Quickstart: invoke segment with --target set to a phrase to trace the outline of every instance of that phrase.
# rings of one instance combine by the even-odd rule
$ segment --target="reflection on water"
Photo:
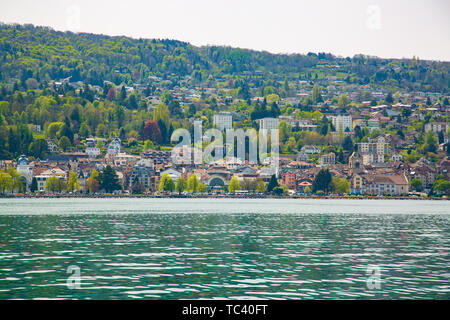
[[[438,201],[310,200],[306,200],[122,199],[0,199],[0,298],[65,298],[76,299],[145,298],[149,299],[212,298],[246,299],[409,298],[450,298],[449,267],[450,235],[448,202]],[[381,288],[372,290],[367,287],[367,266],[378,266],[381,273]],[[81,273],[81,289],[68,289],[67,284],[68,266],[79,266]]]

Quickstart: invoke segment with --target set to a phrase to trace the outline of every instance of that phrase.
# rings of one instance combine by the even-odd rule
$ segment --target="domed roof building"
[[[25,179],[26,185],[27,187],[31,184],[33,175],[32,173],[32,169],[30,166],[28,158],[24,155],[21,155],[18,160],[17,163],[17,172],[22,175]]]

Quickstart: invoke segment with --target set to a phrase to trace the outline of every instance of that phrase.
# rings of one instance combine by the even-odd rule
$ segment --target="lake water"
[[[214,299],[357,299],[450,298],[450,201],[389,200],[203,199],[0,199],[0,299],[24,298],[29,299],[55,298],[68,299]]]

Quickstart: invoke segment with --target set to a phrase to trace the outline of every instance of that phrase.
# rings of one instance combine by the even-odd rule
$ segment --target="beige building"
[[[379,195],[408,195],[409,191],[409,182],[406,176],[404,175],[368,174],[356,174],[352,176],[351,187],[351,192],[354,194]]]
[[[389,145],[386,140],[382,135],[374,139],[371,139],[367,142],[358,143],[358,153],[362,156],[363,164],[367,165],[375,163],[383,163],[385,154],[389,153]]]
[[[43,171],[40,175],[36,175],[35,177],[37,182],[39,192],[40,191],[45,191],[45,184],[48,178],[52,176],[56,176],[60,179],[65,181],[67,177],[67,173],[61,169],[56,167],[56,168],[49,169],[45,171]]]

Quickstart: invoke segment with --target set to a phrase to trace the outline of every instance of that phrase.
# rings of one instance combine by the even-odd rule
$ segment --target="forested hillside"
[[[415,59],[403,60],[372,58],[360,55],[350,58],[341,58],[328,54],[286,55],[224,47],[196,47],[184,42],[172,40],[152,40],[54,31],[49,28],[26,25],[4,25],[0,26],[0,159],[15,159],[21,155],[44,159],[51,153],[86,150],[86,138],[93,136],[107,141],[118,136],[127,152],[137,154],[149,148],[171,148],[170,138],[172,131],[180,127],[192,129],[193,119],[202,119],[204,128],[214,127],[214,115],[222,111],[233,112],[234,126],[245,128],[258,128],[257,120],[266,117],[285,117],[310,122],[318,127],[318,132],[293,132],[282,120],[282,150],[286,153],[295,153],[305,144],[328,146],[331,142],[329,134],[333,127],[329,118],[340,113],[350,113],[361,118],[370,117],[368,107],[380,104],[410,104],[410,108],[400,110],[399,124],[385,124],[379,129],[402,136],[409,132],[422,131],[426,122],[443,121],[441,114],[426,109],[435,105],[443,110],[448,106],[450,63]],[[414,108],[421,108],[425,118],[408,118]],[[417,135],[417,146],[423,146],[423,137]],[[98,147],[105,154],[105,146],[100,139]],[[357,139],[368,138],[369,131]],[[370,134],[376,137],[378,129]]]
[[[286,76],[290,79],[318,80],[333,76],[358,85],[371,84],[393,87],[404,90],[429,91],[448,94],[450,85],[450,62],[424,61],[416,59],[402,60],[371,58],[361,55],[345,58],[336,57],[331,54],[319,53],[285,55],[226,47],[209,46],[205,47],[196,47],[184,42],[169,40],[134,39],[126,37],[114,37],[82,33],[61,32],[45,27],[35,27],[31,25],[2,25],[0,27],[0,81],[11,84],[18,82],[23,85],[27,79],[35,79],[38,84],[44,84],[56,79],[71,77],[71,82],[80,81],[93,85],[103,86],[103,81],[108,80],[118,85],[122,83],[130,85],[137,80],[147,79],[150,75],[173,79],[191,76],[200,83],[210,76],[228,76],[256,72],[268,79],[282,80]]]

